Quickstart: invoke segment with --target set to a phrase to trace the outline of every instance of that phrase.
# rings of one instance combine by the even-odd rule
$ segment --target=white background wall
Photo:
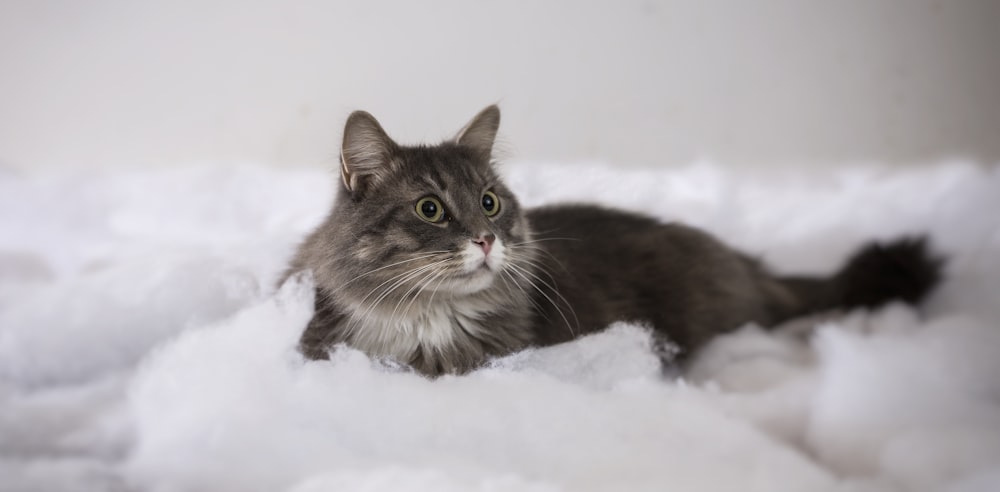
[[[464,1],[460,0],[280,1],[3,0],[0,4],[0,167],[147,166],[196,161],[260,161],[282,165],[332,163],[343,121],[352,109],[368,109],[403,143],[447,137],[484,105],[498,101],[504,113],[503,132],[509,155],[522,159],[603,160],[619,164],[666,165],[707,157],[733,164],[805,164],[873,160],[908,163],[962,155],[986,162],[1000,162],[1000,1],[849,0],[820,2],[789,0],[725,1]]]

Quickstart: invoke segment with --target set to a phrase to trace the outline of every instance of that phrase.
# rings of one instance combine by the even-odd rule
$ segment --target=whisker
[[[442,283],[444,279],[444,274],[448,271],[445,267],[437,271],[430,274],[427,281],[419,284],[420,288],[413,296],[403,312],[408,313],[415,302],[420,296],[434,281],[440,277]],[[427,305],[429,310],[432,303],[435,292],[436,291],[432,290],[430,300]]]
[[[579,238],[565,237],[549,237],[545,238],[541,238],[523,241],[521,242],[511,243],[511,245],[516,246],[526,245],[538,243],[548,241],[563,240],[574,241],[579,241],[583,240]]]
[[[542,235],[557,232],[561,230],[561,228],[556,227],[558,228],[554,228],[541,231],[532,231],[532,235]]]
[[[551,279],[553,283],[549,284],[543,279],[529,270],[522,267],[512,262],[512,266],[520,269],[527,273],[552,290],[554,294],[560,298],[565,305],[570,311],[574,318],[575,323],[578,329],[579,327],[579,320],[572,306],[564,296],[560,293],[553,276],[541,266],[536,267]],[[571,333],[573,333],[572,328],[571,329]]]
[[[525,249],[534,252],[541,253],[547,255],[551,259],[564,271],[569,271],[566,267],[564,263],[558,258],[545,249],[534,246],[528,246],[523,249]],[[528,256],[515,250],[510,253],[516,255],[520,255],[523,257]]]
[[[418,276],[423,271],[429,268],[426,264],[413,270],[411,270],[402,275],[386,288],[366,307],[363,299],[359,306],[359,309],[364,308],[360,315],[356,312],[351,314],[350,330],[353,332],[360,324],[368,319],[370,314],[377,308],[386,297],[409,280]],[[379,287],[376,287],[366,298],[377,291]]]
[[[512,261],[517,261],[522,262],[532,267],[547,276],[552,283],[551,287],[555,290],[558,290],[558,284],[554,277],[544,266],[541,260],[525,255],[515,253],[510,255]]]
[[[417,281],[402,295],[394,308],[392,313],[389,318],[391,326],[394,321],[397,312],[402,303],[407,300],[408,297],[416,288],[417,290],[407,307],[401,315],[401,316],[408,312],[414,300],[419,297],[420,293],[425,289],[421,286],[424,286],[446,270],[444,269],[429,269],[427,274]]]
[[[434,263],[433,261],[431,264],[424,265],[416,267],[417,268],[407,270],[399,274],[393,276],[378,285],[371,290],[361,300],[359,304],[363,305],[366,300],[379,289],[385,285],[403,277],[410,275],[423,269]]]
[[[541,306],[538,303],[517,281],[506,267],[501,270],[501,278],[508,287],[513,284],[536,309],[537,307],[537,312],[543,316],[547,321],[551,322],[551,319],[541,310]],[[510,282],[507,281],[509,277]]]
[[[448,251],[433,251],[423,255],[390,264],[368,271],[353,278],[344,283],[337,289],[333,292],[338,292],[353,282],[368,275],[395,266],[410,262],[433,257],[444,253],[448,253]]]
[[[351,332],[357,324],[367,319],[374,309],[379,306],[384,299],[401,286],[410,280],[419,276],[424,272],[450,260],[451,259],[444,259],[412,269],[399,275],[397,275],[377,286],[364,297],[359,304],[363,307],[366,300],[380,288],[389,283],[395,281],[393,284],[385,288],[361,315],[352,315],[352,319],[356,322],[351,324]]]
[[[418,277],[425,272],[432,269],[436,266],[448,261],[447,259],[445,260],[440,260],[436,262],[418,267],[412,270],[407,274],[395,282],[389,287],[384,290],[372,303],[372,307],[376,306],[381,303],[381,301],[388,297],[391,293],[411,280]]]
[[[432,304],[433,304],[433,300],[435,296],[441,285],[447,278],[446,276],[442,276],[440,282],[439,280],[438,284],[432,292],[427,305],[429,309]],[[445,273],[444,269],[441,273]]]
[[[550,288],[556,294],[561,298],[576,319],[576,315],[572,307],[559,292],[538,277],[529,271],[511,262],[507,264],[513,269],[512,271],[520,276],[551,303],[563,319],[571,334],[575,337],[575,331],[565,315],[554,300],[537,285],[526,275],[530,275]],[[577,318],[577,323],[579,322]]]

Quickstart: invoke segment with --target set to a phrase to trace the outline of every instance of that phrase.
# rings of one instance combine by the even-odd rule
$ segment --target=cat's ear
[[[467,146],[473,148],[487,159],[490,157],[500,122],[500,113],[499,108],[495,105],[491,105],[484,109],[473,118],[457,135],[454,140],[457,144]]]
[[[365,186],[367,182],[384,177],[391,169],[392,150],[395,148],[395,144],[372,115],[363,111],[356,111],[349,116],[345,125],[341,154],[341,168],[344,185],[351,192],[357,191]]]

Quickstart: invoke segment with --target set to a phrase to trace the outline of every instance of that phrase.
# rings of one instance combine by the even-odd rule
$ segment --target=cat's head
[[[510,278],[520,247],[527,239],[527,226],[517,199],[501,180],[490,159],[500,119],[498,107],[490,106],[479,113],[452,139],[435,146],[402,146],[393,141],[371,114],[359,111],[350,115],[345,126],[341,156],[342,190],[334,211],[334,224],[342,230],[330,231],[344,239],[338,267],[351,277],[339,276],[340,280],[354,283],[358,292],[368,292],[369,296],[407,297],[407,292],[469,294],[481,291]]]

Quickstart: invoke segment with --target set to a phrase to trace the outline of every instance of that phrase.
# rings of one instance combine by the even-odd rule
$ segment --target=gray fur
[[[780,278],[772,276],[757,262],[735,252],[704,232],[678,224],[664,224],[637,214],[584,205],[554,206],[525,211],[499,177],[490,159],[500,115],[495,105],[479,113],[454,139],[435,146],[402,147],[391,140],[371,114],[356,111],[347,121],[341,158],[343,184],[329,217],[302,243],[285,277],[299,270],[311,270],[316,283],[316,312],[301,338],[301,351],[310,358],[325,358],[333,345],[344,343],[376,357],[396,360],[428,375],[467,372],[491,358],[531,346],[564,342],[622,320],[646,323],[690,354],[713,337],[753,320],[765,326],[812,311],[854,305],[875,305],[901,295],[893,284],[866,294],[867,304],[845,295],[859,285],[873,285],[867,273],[872,266],[897,265],[902,255],[922,277],[908,283],[916,303],[937,282],[937,264],[927,256],[923,243],[889,246],[886,258],[867,251],[850,263],[857,266],[828,279]],[[427,196],[437,197],[447,210],[446,220],[434,224],[418,217],[417,202]],[[500,209],[494,217],[484,213],[483,194],[489,190],[499,199]],[[484,238],[496,238],[491,251],[481,247]]]

